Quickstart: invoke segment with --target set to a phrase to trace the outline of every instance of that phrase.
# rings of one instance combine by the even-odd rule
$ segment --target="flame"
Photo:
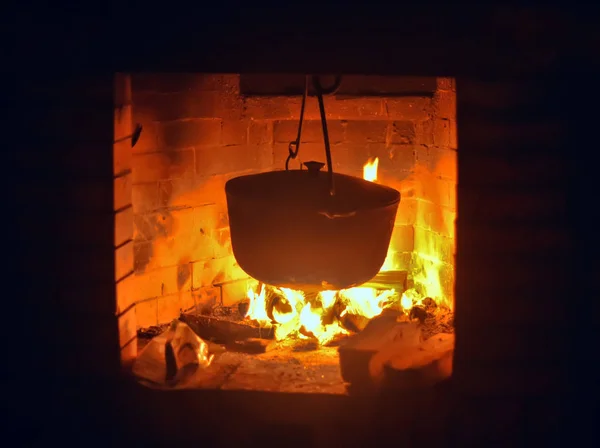
[[[250,301],[246,318],[255,321],[263,326],[274,326],[276,340],[293,337],[302,338],[313,338],[323,345],[333,341],[336,336],[350,333],[344,326],[343,321],[346,315],[360,316],[371,319],[379,315],[388,307],[395,306],[407,313],[415,306],[422,304],[425,297],[429,297],[437,301],[444,299],[440,279],[440,268],[442,264],[438,257],[438,248],[433,234],[415,230],[415,251],[412,262],[411,271],[416,288],[408,289],[400,295],[393,289],[377,289],[369,287],[356,287],[337,291],[331,290],[322,291],[317,294],[307,295],[301,291],[267,285],[261,285],[258,289],[250,287],[246,295]],[[379,159],[376,157],[367,161],[363,168],[363,179],[373,182],[377,181]],[[390,245],[386,259],[380,272],[395,270],[407,267],[399,265],[396,250]],[[418,216],[415,223],[418,226],[424,218]]]
[[[373,159],[371,157],[363,167],[363,179],[374,183],[377,179],[378,164],[379,160],[377,156]]]

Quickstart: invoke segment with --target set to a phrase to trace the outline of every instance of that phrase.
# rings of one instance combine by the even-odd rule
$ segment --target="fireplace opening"
[[[402,389],[434,385],[450,376],[454,341],[454,266],[457,174],[456,95],[453,78],[344,75],[338,89],[324,98],[333,171],[397,190],[401,195],[385,260],[376,275],[364,283],[345,288],[314,291],[262,283],[248,275],[237,263],[231,238],[225,186],[229,180],[246,175],[284,170],[292,142],[297,138],[301,112],[303,75],[188,74],[133,74],[126,83],[132,102],[130,117],[115,116],[116,123],[127,119],[131,129],[143,129],[132,149],[133,272],[120,283],[116,294],[126,297],[138,336],[128,342],[133,359],[133,373],[150,387],[187,387],[343,394],[385,386]],[[290,170],[306,169],[313,161],[326,163],[321,119],[314,91],[307,92],[298,156],[289,161]],[[189,349],[195,368],[186,376],[179,350]],[[255,224],[266,218],[257,214]],[[365,232],[364,240],[374,237]]]

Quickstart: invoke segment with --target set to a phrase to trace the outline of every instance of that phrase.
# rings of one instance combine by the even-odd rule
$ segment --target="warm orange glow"
[[[377,156],[373,159],[369,159],[363,167],[363,179],[373,182],[377,181],[377,175],[379,159]]]
[[[442,285],[441,271],[449,263],[443,260],[443,252],[453,251],[453,244],[455,212],[441,213],[435,211],[435,216],[442,216],[433,224],[441,230],[431,231],[432,203],[417,199],[414,223],[414,249],[408,269],[415,286],[400,294],[394,289],[377,289],[369,287],[357,287],[336,291],[324,291],[309,296],[301,291],[262,285],[248,290],[249,306],[246,318],[255,321],[264,326],[274,326],[276,340],[294,337],[316,339],[319,344],[327,344],[337,336],[350,333],[342,324],[345,315],[359,316],[369,319],[379,315],[387,307],[396,307],[407,313],[415,306],[421,305],[426,297],[452,308],[452,304]],[[414,176],[400,186],[402,194],[437,201],[442,199],[433,196],[437,191],[422,184],[432,174],[422,167],[418,167]],[[397,260],[397,248],[393,247],[393,237],[386,258],[380,272],[403,270]],[[363,179],[374,182],[378,179],[378,158],[370,159],[363,167]]]

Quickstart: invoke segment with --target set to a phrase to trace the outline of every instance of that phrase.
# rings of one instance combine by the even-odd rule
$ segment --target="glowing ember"
[[[388,307],[393,307],[408,313],[413,306],[421,305],[427,296],[438,300],[442,299],[439,275],[439,265],[434,258],[419,253],[419,261],[411,268],[413,280],[420,288],[404,291],[401,296],[393,289],[377,289],[369,287],[356,287],[337,291],[329,290],[310,295],[300,291],[261,284],[258,288],[250,288],[247,293],[250,302],[246,318],[255,321],[261,325],[275,328],[275,339],[280,340],[292,337],[303,338],[314,338],[321,344],[327,344],[337,336],[350,333],[342,324],[345,315],[359,316],[369,319],[379,315]],[[363,167],[363,179],[373,182],[377,180],[378,158],[370,159]],[[394,248],[390,247],[385,261],[380,272],[400,270],[396,260]],[[432,245],[427,241],[422,241],[421,247]],[[426,266],[422,260],[429,261]]]

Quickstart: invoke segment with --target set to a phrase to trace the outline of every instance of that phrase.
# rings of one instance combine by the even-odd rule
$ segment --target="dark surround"
[[[61,75],[35,70],[22,77],[45,81],[26,86],[16,112],[15,129],[27,131],[17,140],[7,176],[18,220],[7,241],[16,254],[17,275],[11,280],[20,315],[35,316],[31,331],[19,330],[20,344],[9,346],[8,378],[29,381],[11,414],[28,418],[17,430],[32,438],[96,440],[107,437],[121,442],[136,434],[173,439],[193,439],[199,433],[182,428],[217,428],[211,438],[231,441],[232,426],[257,441],[282,431],[305,434],[307,445],[328,434],[333,440],[366,440],[388,429],[398,439],[424,445],[438,437],[450,444],[491,439],[503,442],[526,435],[536,442],[573,422],[590,431],[597,392],[593,362],[598,311],[598,211],[595,205],[596,169],[592,152],[596,145],[596,104],[600,104],[596,88],[581,90],[581,79],[595,79],[599,72],[592,50],[599,40],[586,25],[594,11],[517,12],[504,9],[494,14],[482,8],[465,12],[448,9],[436,15],[411,13],[410,25],[372,31],[349,22],[345,30],[329,28],[322,32],[329,40],[323,51],[321,36],[301,34],[304,28],[290,27],[282,20],[267,33],[260,20],[248,20],[245,27],[231,24],[219,35],[208,25],[195,38],[140,34],[140,22],[122,35],[96,41],[72,38],[49,67],[84,67],[106,75]],[[61,232],[66,210],[82,214],[89,205],[75,194],[83,179],[97,181],[101,192],[95,205],[112,202],[112,72],[144,69],[253,72],[280,71],[341,72],[457,76],[459,156],[456,365],[447,407],[439,406],[439,418],[452,411],[444,426],[433,418],[426,439],[409,415],[411,399],[343,401],[319,397],[287,397],[215,392],[165,395],[144,393],[118,379],[118,342],[97,337],[105,333],[106,321],[93,319],[86,304],[102,307],[113,292],[114,264],[110,262],[114,228],[87,231],[94,241],[83,251],[64,250],[77,236]],[[76,279],[87,292],[80,314],[67,307],[63,280]],[[66,111],[86,113],[94,125],[83,135],[59,117]],[[70,148],[80,148],[81,139],[90,138],[85,159],[76,159]],[[468,244],[470,234],[488,232],[490,237],[475,247]],[[262,18],[291,17],[271,11]],[[486,212],[488,204],[499,204],[494,214]],[[584,396],[590,409],[579,414]],[[355,21],[373,23],[362,13]],[[95,347],[93,360],[82,356]],[[250,24],[263,33],[247,33]],[[92,259],[96,269],[84,270]],[[292,401],[297,409],[286,415]],[[536,22],[538,35],[529,26]]]

